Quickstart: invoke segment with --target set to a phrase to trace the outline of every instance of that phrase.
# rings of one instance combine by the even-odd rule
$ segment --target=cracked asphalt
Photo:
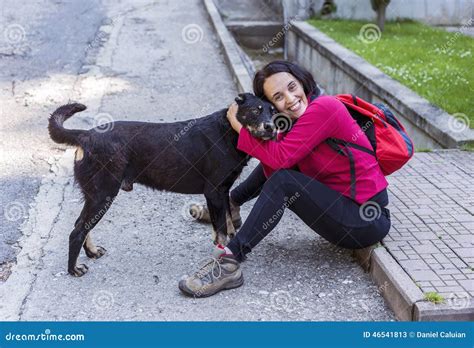
[[[67,128],[89,128],[105,120],[135,120],[155,122],[167,122],[203,116],[230,104],[237,92],[202,4],[199,0],[171,1],[82,1],[40,0],[30,1],[19,8],[14,1],[6,0],[2,5],[0,43],[1,154],[0,159],[1,214],[0,239],[0,320],[360,320],[395,320],[393,315],[369,277],[352,258],[350,251],[333,247],[320,238],[288,210],[276,229],[251,254],[243,266],[245,286],[204,299],[193,299],[181,296],[176,284],[181,276],[194,270],[196,263],[207,257],[212,249],[210,227],[190,220],[185,211],[189,203],[203,200],[203,196],[154,191],[137,185],[131,193],[121,192],[103,219],[93,231],[94,241],[107,249],[107,254],[99,260],[89,260],[82,253],[79,261],[89,265],[89,272],[79,279],[66,274],[68,236],[81,209],[80,193],[72,178],[73,149],[57,145],[49,139],[46,128],[48,115],[60,105],[74,99],[89,108],[66,123]],[[243,206],[242,215],[247,217],[253,201]],[[241,176],[246,176],[256,164],[254,159]]]

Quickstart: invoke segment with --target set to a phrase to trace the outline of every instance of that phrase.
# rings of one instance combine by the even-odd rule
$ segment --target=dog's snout
[[[264,123],[264,129],[267,131],[273,131],[275,129],[275,125],[272,123],[270,122],[266,122],[268,123]]]

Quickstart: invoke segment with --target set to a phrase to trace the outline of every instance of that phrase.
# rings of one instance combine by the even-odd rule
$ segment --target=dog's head
[[[257,97],[250,93],[244,93],[239,95],[235,99],[238,105],[237,118],[238,120],[254,137],[266,140],[274,138],[277,130],[272,118],[277,112],[277,111],[272,104]]]

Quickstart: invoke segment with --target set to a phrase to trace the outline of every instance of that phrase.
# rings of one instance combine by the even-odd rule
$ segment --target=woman
[[[253,85],[255,95],[268,100],[281,112],[289,116],[293,123],[292,128],[277,141],[265,141],[254,138],[236,119],[237,104],[229,106],[227,117],[233,129],[239,133],[238,149],[260,160],[260,164],[244,183],[231,192],[231,202],[234,212],[238,214],[235,208],[258,195],[258,199],[240,230],[227,246],[217,245],[213,259],[197,270],[195,274],[184,278],[179,283],[179,287],[184,294],[197,297],[210,296],[222,290],[238,287],[243,284],[243,276],[240,264],[248,253],[277,225],[285,209],[289,208],[311,228],[328,241],[338,246],[351,249],[363,248],[381,241],[390,230],[390,213],[385,207],[388,203],[387,182],[375,158],[363,151],[353,150],[356,177],[355,184],[351,185],[349,159],[334,150],[325,140],[335,138],[353,142],[371,150],[369,141],[343,104],[332,96],[321,96],[312,75],[301,67],[286,61],[274,61],[255,74]],[[364,207],[373,208],[367,216]],[[233,216],[234,222],[239,217]]]

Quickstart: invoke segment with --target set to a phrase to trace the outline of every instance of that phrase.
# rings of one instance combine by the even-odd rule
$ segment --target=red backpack
[[[350,148],[360,150],[375,156],[384,175],[388,175],[394,172],[407,163],[414,153],[414,146],[412,141],[407,134],[404,127],[384,104],[372,104],[360,98],[350,94],[342,94],[334,96],[344,104],[363,132],[368,137],[373,149],[368,149],[354,143],[335,138],[326,139],[326,143],[339,153],[349,158],[351,174],[351,196],[355,197],[355,169],[352,152]]]

